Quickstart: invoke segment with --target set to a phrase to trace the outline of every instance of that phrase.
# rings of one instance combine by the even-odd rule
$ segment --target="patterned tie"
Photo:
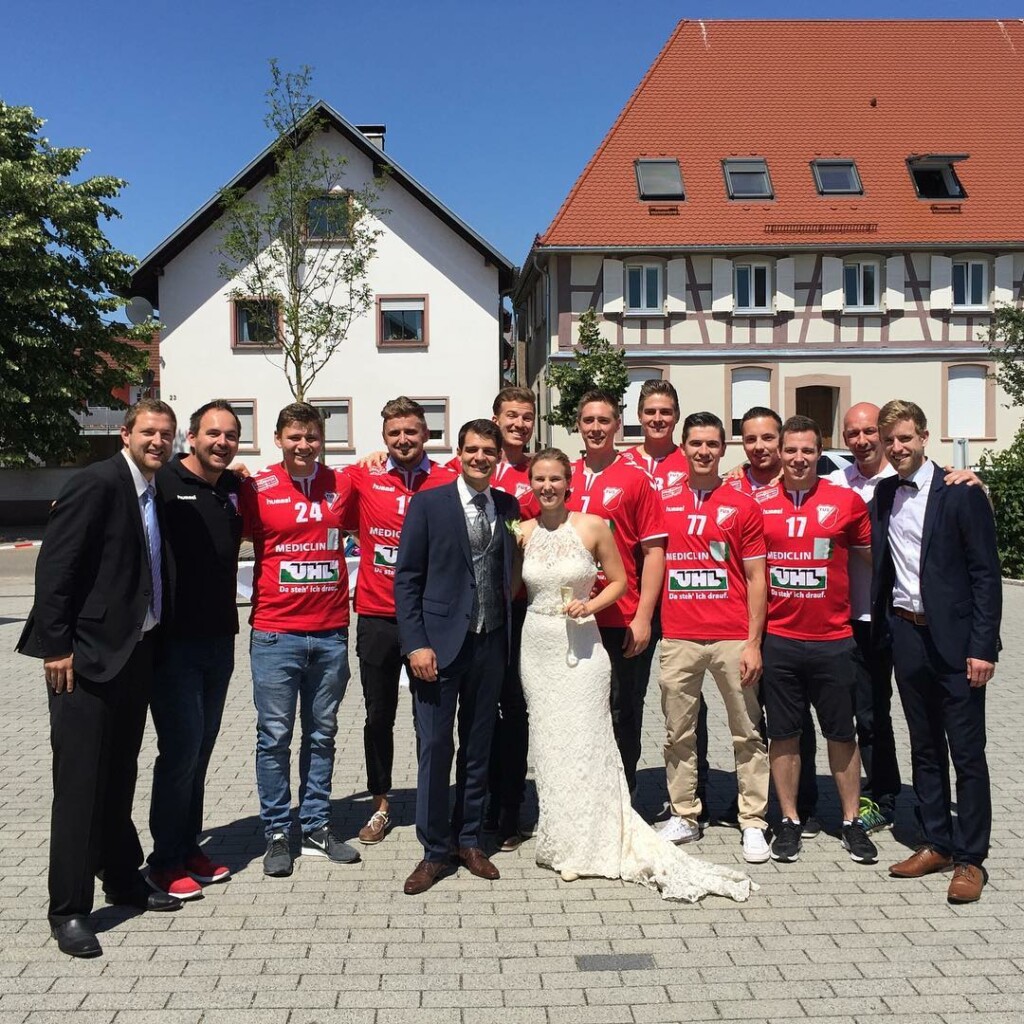
[[[143,520],[147,543],[152,586],[150,609],[156,621],[160,622],[162,606],[162,591],[160,537],[155,505],[155,488],[151,483],[141,497],[143,508]]]
[[[479,546],[478,550],[485,551],[491,541],[491,530],[486,513],[487,497],[484,493],[478,493],[471,499],[471,503],[477,508],[477,514],[473,522],[474,538]]]

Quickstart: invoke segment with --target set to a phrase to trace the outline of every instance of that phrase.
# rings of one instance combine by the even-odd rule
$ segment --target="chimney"
[[[357,125],[356,128],[375,146],[382,151],[385,149],[384,143],[386,131],[386,125],[382,124],[372,124],[368,125]]]

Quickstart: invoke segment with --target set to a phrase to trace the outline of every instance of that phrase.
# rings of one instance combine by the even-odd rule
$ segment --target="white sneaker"
[[[673,815],[658,829],[658,834],[669,842],[679,845],[695,841],[700,838],[700,830],[696,825],[684,818]]]
[[[742,850],[745,861],[752,864],[765,863],[770,859],[771,852],[762,829],[755,827],[745,827],[742,831]]]

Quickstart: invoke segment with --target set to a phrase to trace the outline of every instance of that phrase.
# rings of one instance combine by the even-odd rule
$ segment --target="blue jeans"
[[[154,846],[149,862],[154,869],[161,870],[181,865],[186,857],[197,850],[197,838],[202,829],[206,774],[221,723],[226,695],[234,664],[234,636],[189,639],[169,638],[155,668],[155,678],[151,698],[151,709],[158,742],[158,756],[154,765],[150,820]]]
[[[350,677],[347,628],[282,634],[252,629],[250,649],[254,699],[257,715],[256,777],[262,820],[267,838],[278,832],[291,832],[290,749],[298,702],[300,710],[301,736],[299,762],[299,818],[304,835],[328,823],[338,709]]]

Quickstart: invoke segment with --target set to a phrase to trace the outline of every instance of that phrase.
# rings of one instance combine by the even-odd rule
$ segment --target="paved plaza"
[[[989,750],[995,815],[990,882],[979,905],[952,908],[944,901],[948,875],[904,882],[887,878],[886,866],[904,856],[914,834],[906,731],[897,712],[897,740],[905,781],[896,832],[881,834],[879,865],[854,865],[840,847],[834,789],[822,777],[824,834],[806,843],[799,863],[749,867],[760,888],[745,905],[711,897],[695,906],[667,902],[641,887],[603,879],[567,883],[533,863],[533,841],[495,858],[503,878],[489,883],[459,869],[421,897],[403,896],[402,883],[420,855],[412,824],[415,777],[409,700],[401,703],[397,742],[395,829],[382,845],[363,849],[362,863],[348,867],[300,857],[290,879],[265,879],[253,773],[254,723],[244,628],[237,645],[237,669],[208,785],[208,851],[232,866],[235,877],[175,914],[130,914],[104,907],[93,915],[106,955],[88,962],[60,955],[45,920],[50,755],[42,665],[13,652],[31,601],[35,551],[0,551],[0,675],[5,712],[0,722],[0,1024],[59,1021],[63,1024],[242,1024],[551,1024],[716,1020],[850,1022],[887,1017],[889,1024],[989,1024],[1024,1021],[1024,766],[1017,741],[1024,728],[1024,587],[1005,588],[1004,658],[989,689]],[[362,752],[362,701],[355,677],[342,705],[334,786],[336,824],[350,838],[369,815]],[[648,818],[660,813],[665,795],[656,683],[647,699],[640,799]],[[733,793],[728,736],[718,694],[711,691],[712,809],[722,809]],[[738,831],[714,827],[690,850],[722,863],[742,866]],[[136,815],[144,843],[155,742],[150,728],[141,758]]]

